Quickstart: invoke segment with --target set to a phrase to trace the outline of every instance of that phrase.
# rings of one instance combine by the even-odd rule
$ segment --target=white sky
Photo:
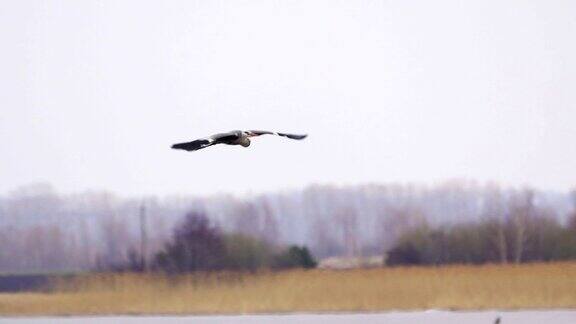
[[[436,0],[392,1],[238,1],[6,1],[0,1],[0,194],[33,182],[50,182],[63,193],[105,188],[122,194],[248,192],[302,187],[312,183],[414,182],[431,183],[456,178],[497,181],[507,185],[532,185],[540,188],[564,190],[576,184],[576,1],[487,0],[483,1]],[[233,129],[264,129],[311,134],[302,142],[273,137],[258,137],[250,148],[219,146],[192,153],[170,150],[170,144]]]

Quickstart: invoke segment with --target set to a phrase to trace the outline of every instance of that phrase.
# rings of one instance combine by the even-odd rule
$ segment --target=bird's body
[[[250,146],[251,142],[250,137],[260,136],[267,134],[276,135],[298,140],[304,139],[308,135],[298,135],[265,131],[251,130],[247,131],[235,130],[229,132],[216,134],[208,137],[195,140],[190,142],[180,143],[172,145],[172,149],[180,149],[188,151],[194,151],[217,144],[238,145],[245,147]]]

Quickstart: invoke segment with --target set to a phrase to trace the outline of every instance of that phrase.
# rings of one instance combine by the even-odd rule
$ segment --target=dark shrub
[[[166,244],[164,250],[157,254],[155,259],[155,263],[158,268],[170,272],[186,272],[202,270],[215,270],[222,269],[224,265],[225,255],[225,248],[223,238],[219,230],[211,225],[208,219],[203,213],[197,212],[191,212],[186,215],[184,222],[174,232],[172,242]]]
[[[317,262],[313,257],[307,247],[299,247],[294,245],[289,247],[288,249],[281,253],[277,255],[274,259],[273,267],[278,269],[295,268],[300,267],[308,269],[317,267]]]

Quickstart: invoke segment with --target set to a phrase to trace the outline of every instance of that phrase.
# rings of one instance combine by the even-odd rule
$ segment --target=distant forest
[[[70,272],[100,269],[130,262],[130,258],[142,251],[142,237],[145,237],[145,258],[151,260],[165,249],[175,230],[189,212],[205,214],[218,231],[241,235],[274,245],[295,245],[308,247],[316,258],[339,257],[381,256],[391,264],[416,264],[514,262],[576,258],[576,194],[541,191],[528,188],[517,189],[462,181],[454,181],[432,186],[381,184],[346,186],[314,185],[304,189],[249,196],[219,195],[203,197],[187,196],[124,198],[105,192],[89,192],[67,195],[59,194],[48,185],[29,185],[0,197],[0,273]]]

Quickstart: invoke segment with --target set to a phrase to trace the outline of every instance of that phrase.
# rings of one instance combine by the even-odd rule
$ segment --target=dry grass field
[[[158,275],[115,274],[101,275],[91,275],[68,282],[56,282],[56,290],[49,293],[24,293],[0,294],[0,315],[122,314],[174,314],[296,312],[409,310],[438,308],[449,309],[485,309],[576,308],[576,263],[551,263],[549,264],[463,266],[363,269],[339,271],[324,270],[273,272],[240,275],[228,273],[187,275],[179,278],[169,278]]]

